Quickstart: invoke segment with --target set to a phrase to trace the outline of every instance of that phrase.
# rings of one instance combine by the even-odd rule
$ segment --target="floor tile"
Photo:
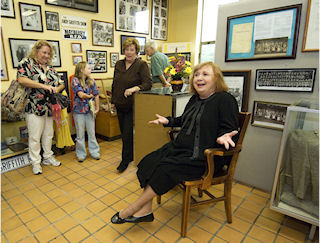
[[[156,234],[155,232],[155,236],[161,240],[165,242],[175,242],[180,236],[180,231],[179,233],[176,231],[167,226],[163,226]]]
[[[105,224],[102,220],[95,216],[93,217],[92,217],[81,224],[87,231],[92,234],[93,233],[97,231],[102,228]]]
[[[224,240],[232,242],[242,242],[240,241],[244,238],[244,234],[241,233],[227,226],[224,226],[217,234],[217,236]]]
[[[273,233],[262,228],[257,226],[253,226],[248,235],[252,237],[261,241],[269,242],[273,242],[275,238],[275,233]]]
[[[35,237],[41,242],[48,242],[59,236],[60,233],[52,226],[50,225],[39,232],[35,233]]]
[[[295,240],[300,242],[304,242],[306,235],[303,233],[294,229],[290,228],[286,226],[282,226],[279,233],[281,235],[292,240]]]
[[[68,232],[64,233],[65,238],[69,240],[71,242],[79,242],[88,236],[89,234],[82,226],[78,225],[70,230]]]
[[[8,241],[9,242],[16,242],[24,238],[29,235],[30,235],[30,231],[28,230],[26,226],[22,225],[21,225],[10,231],[5,234]]]

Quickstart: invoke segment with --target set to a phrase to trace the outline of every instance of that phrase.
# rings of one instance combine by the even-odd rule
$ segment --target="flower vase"
[[[172,91],[173,93],[178,92],[180,92],[183,86],[183,81],[181,80],[173,80],[169,83],[171,83]]]

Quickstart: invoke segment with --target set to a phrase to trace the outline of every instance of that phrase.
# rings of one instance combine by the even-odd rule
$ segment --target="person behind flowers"
[[[208,148],[223,146],[228,150],[230,146],[234,147],[238,137],[238,106],[234,97],[228,93],[228,87],[224,81],[222,73],[219,67],[215,64],[211,62],[207,62],[198,65],[195,67],[190,79],[190,90],[193,95],[187,104],[181,117],[166,117],[156,114],[157,119],[149,122],[151,124],[161,124],[172,127],[181,127],[180,131],[174,141],[169,142],[157,150],[145,156],[138,165],[137,175],[141,186],[144,190],[140,197],[133,203],[126,208],[117,213],[111,218],[111,222],[115,224],[129,223],[150,222],[154,220],[154,216],[152,212],[152,200],[154,196],[164,194],[178,184],[184,181],[189,180],[199,179],[205,171],[206,165],[204,159],[204,150]],[[230,163],[230,160],[215,160],[215,173],[219,172],[225,165]]]
[[[92,158],[99,160],[100,158],[100,149],[96,139],[95,132],[95,116],[99,111],[99,93],[95,81],[90,77],[91,73],[90,65],[85,62],[80,62],[76,65],[74,77],[72,81],[72,87],[74,94],[73,111],[73,115],[75,123],[77,137],[76,138],[76,155],[79,162],[83,162],[86,158],[87,154],[85,143],[85,128],[88,135],[88,146],[89,152]],[[93,108],[90,104],[93,100],[95,104]]]
[[[52,144],[52,139],[54,134],[52,112],[49,94],[53,93],[57,93],[64,89],[63,81],[60,79],[57,72],[51,65],[52,60],[54,53],[53,46],[45,40],[37,40],[28,56],[19,62],[17,72],[17,79],[20,84],[31,89],[25,109],[25,115],[28,132],[29,155],[31,160],[32,168],[34,174],[42,174],[40,149],[42,144],[43,154],[43,158],[42,163],[45,165],[60,166],[62,164],[53,157]]]
[[[127,168],[129,163],[133,160],[133,94],[141,90],[150,90],[152,85],[149,67],[145,61],[138,59],[138,54],[140,50],[139,42],[134,38],[127,38],[124,42],[122,48],[125,54],[125,58],[116,62],[112,87],[112,98],[111,100],[112,106],[116,106],[122,141],[122,160],[117,168],[118,172],[121,173]]]

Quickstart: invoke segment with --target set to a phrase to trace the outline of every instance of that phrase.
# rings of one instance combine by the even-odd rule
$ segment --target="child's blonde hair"
[[[94,80],[88,77],[87,79],[84,75],[83,72],[83,71],[85,68],[87,64],[87,62],[85,61],[84,61],[77,63],[77,64],[75,68],[75,72],[74,77],[77,77],[80,81],[80,83],[82,87],[85,87],[85,82],[89,83],[88,84],[88,86],[92,87],[94,83],[93,81]]]

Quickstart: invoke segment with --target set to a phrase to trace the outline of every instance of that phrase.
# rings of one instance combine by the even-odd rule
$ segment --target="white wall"
[[[271,0],[267,1],[255,0],[242,0],[241,2],[223,6],[221,6],[219,10],[215,60],[222,70],[251,70],[251,77],[248,112],[252,112],[254,100],[293,104],[300,99],[319,99],[319,52],[301,52],[302,47],[307,8],[307,0]],[[302,8],[296,59],[262,60],[253,61],[225,62],[227,17],[242,14],[279,7],[292,5],[302,3]],[[259,127],[252,126],[249,124],[242,151],[239,158],[235,174],[235,179],[245,183],[267,191],[271,191],[276,167],[282,133],[282,131]],[[274,68],[317,68],[316,80],[313,93],[303,92],[260,91],[254,90],[255,82],[255,75],[256,69],[271,69]]]

